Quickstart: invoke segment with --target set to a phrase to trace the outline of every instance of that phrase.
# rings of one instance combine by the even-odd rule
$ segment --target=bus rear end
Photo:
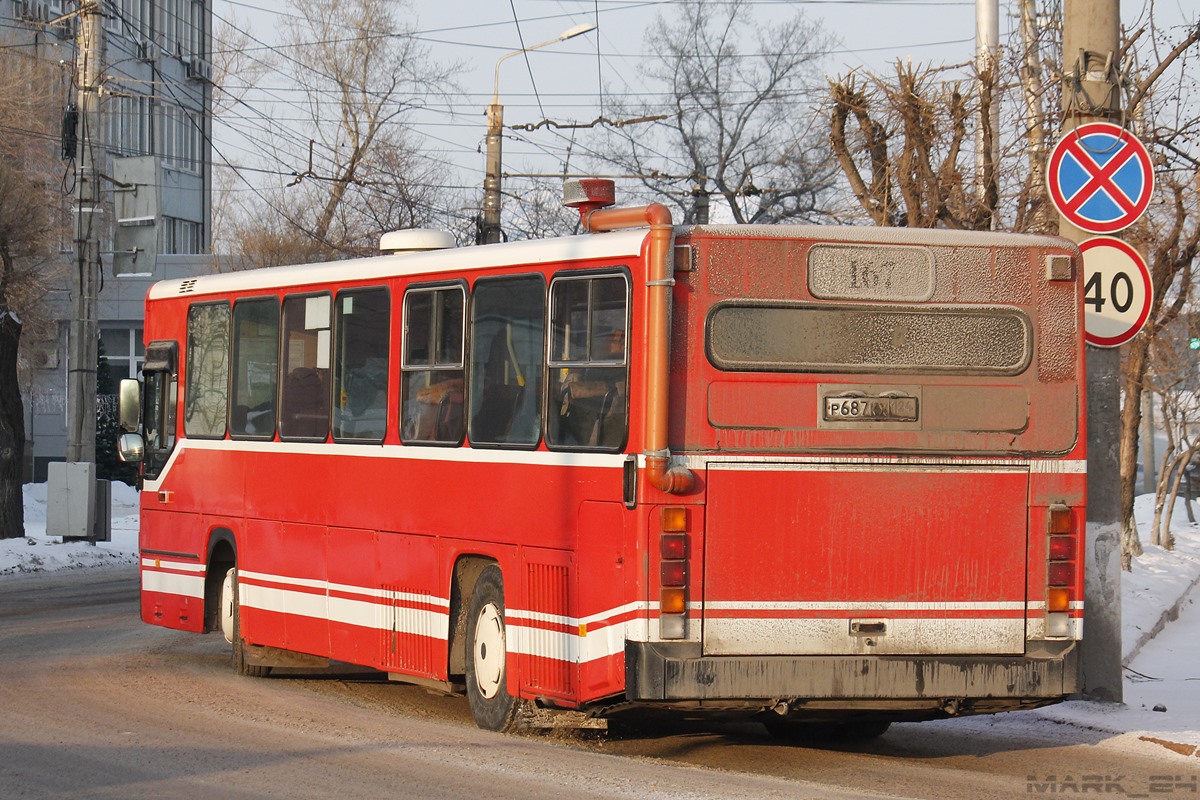
[[[1067,241],[1043,237],[845,228],[741,228],[696,227],[676,237],[671,364],[670,450],[698,478],[696,494],[661,500],[650,512],[651,608],[658,607],[657,625],[626,649],[627,699],[687,707],[757,708],[784,720],[821,718],[920,719],[1039,706],[1077,691],[1077,645],[1082,632],[1083,534],[1085,521],[1084,376],[1078,253]]]

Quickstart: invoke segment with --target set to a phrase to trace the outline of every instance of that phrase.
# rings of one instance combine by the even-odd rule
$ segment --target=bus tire
[[[511,732],[520,729],[528,708],[527,702],[510,694],[507,687],[507,657],[504,595],[502,574],[498,565],[492,565],[483,570],[475,584],[467,612],[467,646],[465,672],[468,702],[475,722],[480,728],[498,732]]]
[[[270,666],[253,665],[248,662],[245,644],[240,634],[240,603],[238,602],[237,575],[236,567],[228,569],[222,585],[221,606],[221,627],[226,639],[232,646],[232,661],[236,674],[249,677],[266,677],[271,671]]]
[[[782,741],[811,743],[864,741],[881,737],[889,728],[891,723],[887,721],[869,720],[829,723],[801,722],[781,720],[777,721],[764,721],[763,725],[772,737]]]

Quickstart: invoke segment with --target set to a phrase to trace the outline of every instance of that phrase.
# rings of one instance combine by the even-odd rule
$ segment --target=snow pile
[[[138,537],[138,494],[134,488],[120,482],[112,482],[112,541],[94,544],[48,536],[46,532],[47,512],[47,483],[24,485],[25,538],[0,540],[0,576],[12,574],[87,568],[110,565],[132,565],[137,563]]]

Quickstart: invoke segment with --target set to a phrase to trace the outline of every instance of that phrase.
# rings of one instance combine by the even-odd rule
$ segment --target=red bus
[[[126,458],[141,461],[141,614],[149,624],[196,632],[224,631],[239,673],[262,676],[274,668],[348,662],[466,697],[483,728],[511,731],[537,709],[570,709],[615,720],[657,711],[751,715],[780,736],[812,730],[875,736],[891,722],[1037,707],[1076,693],[1082,608],[1086,460],[1083,338],[1079,251],[1060,238],[949,231],[795,226],[675,226],[663,205],[610,209],[612,184],[587,180],[567,187],[587,232],[567,238],[403,253],[160,282],[147,295],[142,399],[127,385],[124,418],[142,423],[122,444]]]

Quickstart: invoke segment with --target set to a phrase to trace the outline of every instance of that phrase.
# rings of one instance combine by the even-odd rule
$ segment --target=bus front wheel
[[[467,643],[469,647],[465,669],[468,700],[473,717],[480,728],[500,732],[510,732],[520,728],[527,706],[526,702],[510,694],[507,687],[507,654],[503,579],[500,567],[493,565],[486,568],[477,579],[467,612]]]
[[[237,568],[231,568],[227,571],[222,585],[221,600],[221,628],[226,640],[232,644],[232,661],[237,674],[250,677],[266,677],[270,672],[271,668],[267,666],[253,665],[248,662],[245,644],[240,633],[240,606],[238,599]]]

